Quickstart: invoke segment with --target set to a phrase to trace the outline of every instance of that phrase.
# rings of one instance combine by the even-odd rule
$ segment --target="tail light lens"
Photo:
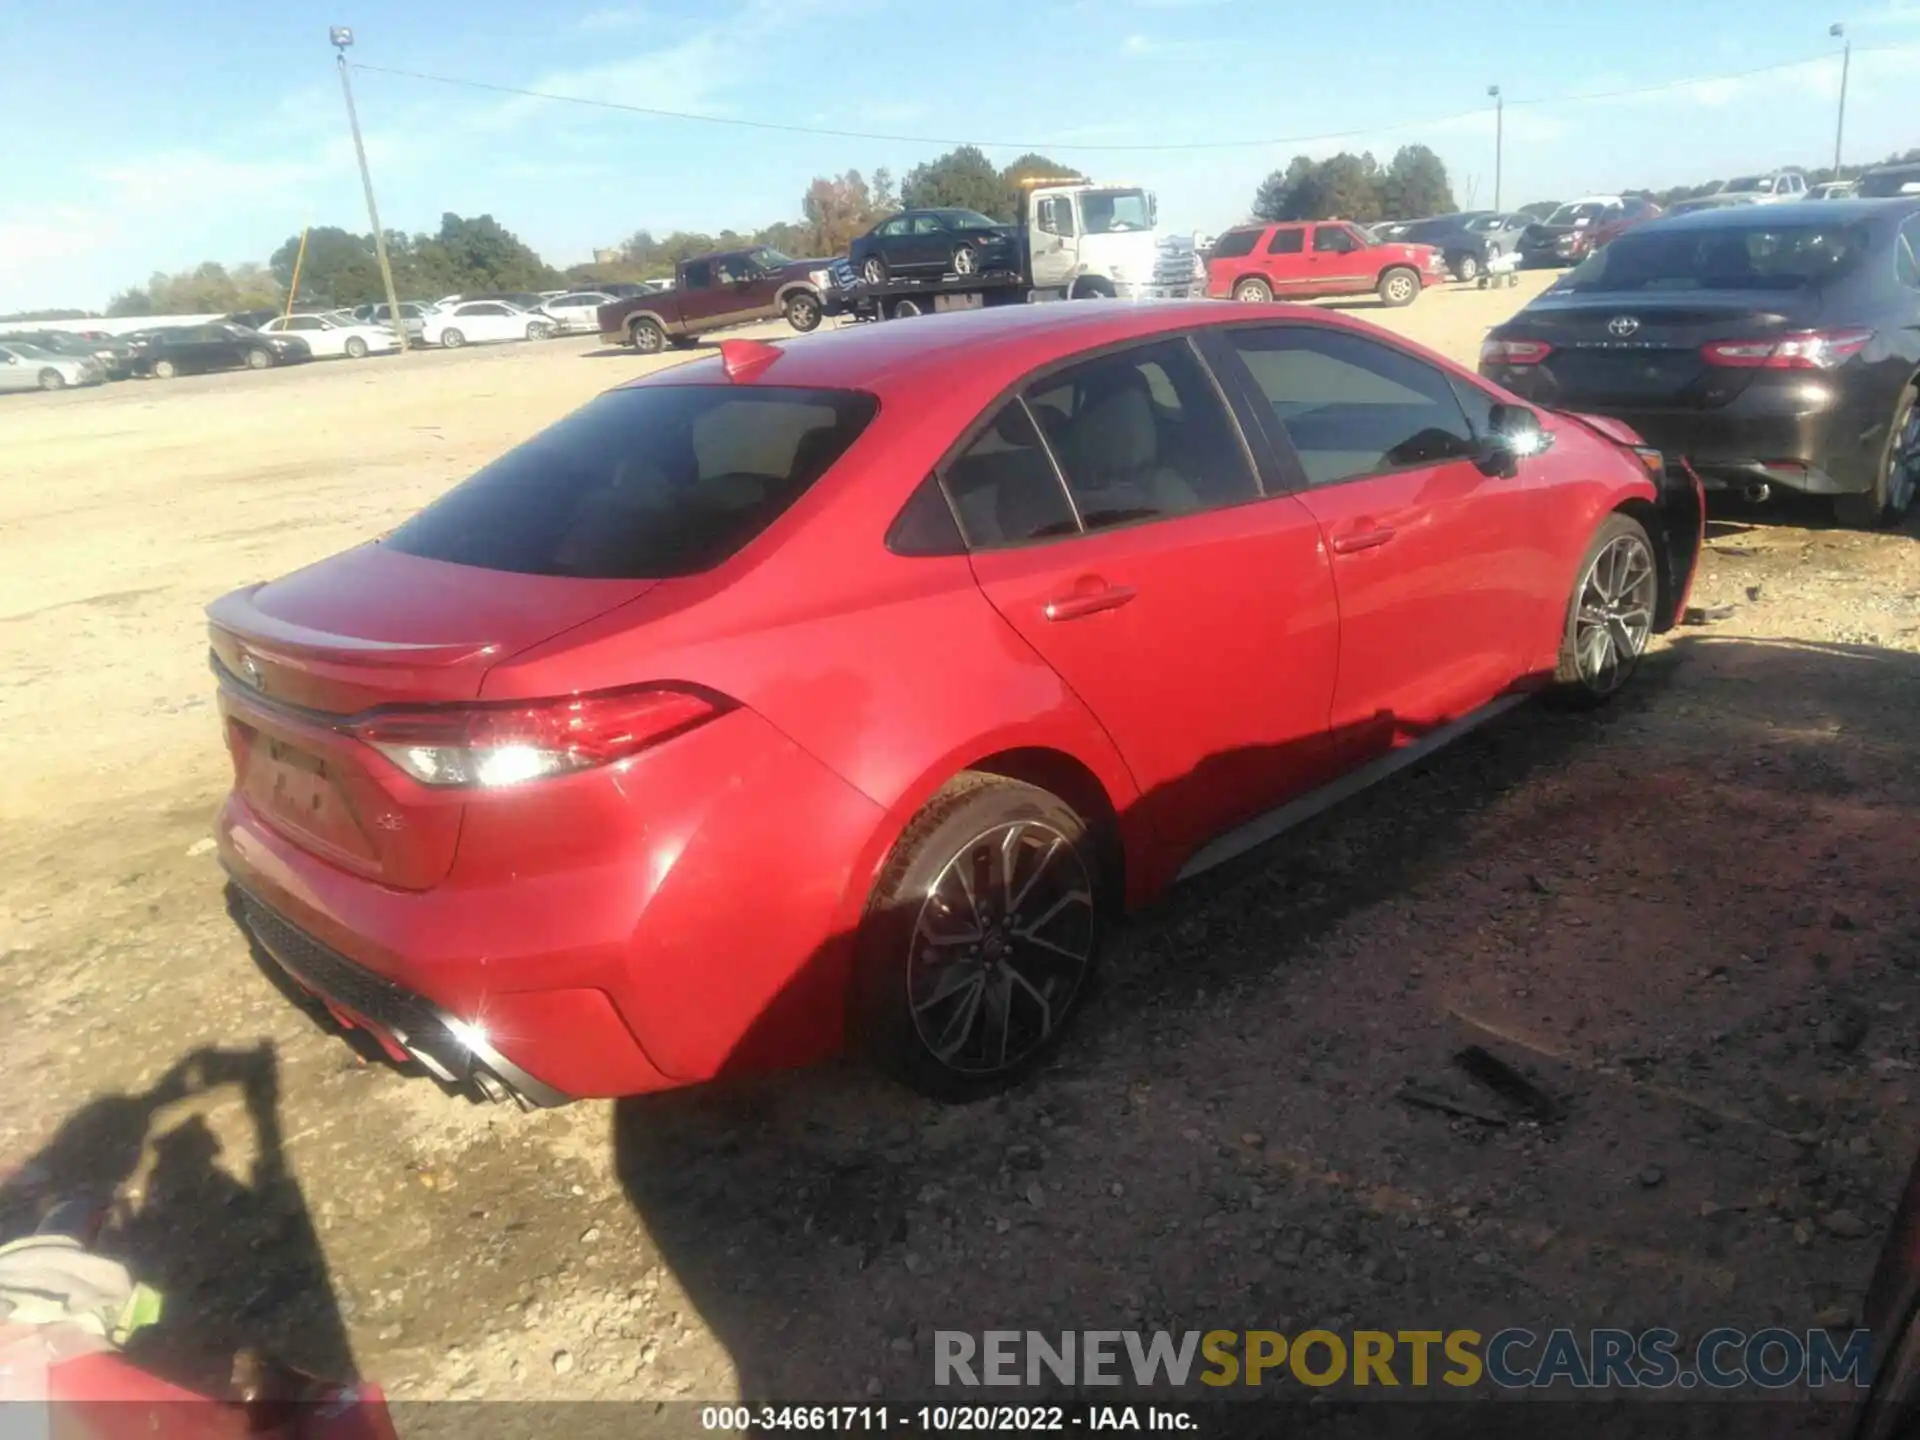
[[[714,718],[733,707],[724,697],[690,689],[650,686],[566,696],[543,700],[372,712],[341,727],[372,747],[416,781],[437,788],[499,788],[610,764],[628,758]]]
[[[1830,369],[1865,348],[1875,334],[1870,328],[1851,328],[1823,331],[1808,331],[1761,339],[1718,341],[1702,347],[1702,356],[1710,365],[1733,368],[1755,368],[1779,370]]]
[[[1552,351],[1552,346],[1542,341],[1487,339],[1481,347],[1480,359],[1483,364],[1518,366],[1540,364]]]

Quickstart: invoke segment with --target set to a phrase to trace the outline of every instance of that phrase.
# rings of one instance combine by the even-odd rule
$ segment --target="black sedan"
[[[1016,229],[973,211],[961,209],[930,209],[901,211],[852,241],[848,258],[866,284],[883,284],[893,275],[973,275],[994,269],[1011,268],[1016,262]]]
[[[1471,281],[1479,277],[1491,259],[1514,251],[1532,221],[1528,216],[1491,211],[1473,211],[1391,223],[1373,228],[1380,240],[1431,245],[1441,250],[1448,268],[1457,279]]]
[[[1651,222],[1611,241],[1487,336],[1481,351],[1480,373],[1535,405],[1616,416],[1634,427],[1650,445],[1690,461],[1708,485],[1763,500],[1772,488],[1831,498],[1841,523],[1864,526],[1893,523],[1913,505],[1920,472],[1920,198],[1883,201],[1842,200],[1712,209]]]
[[[270,335],[225,322],[199,325],[161,327],[128,337],[134,349],[133,373],[166,380],[182,373],[244,367],[257,370],[312,359],[312,351],[305,341],[290,335]]]

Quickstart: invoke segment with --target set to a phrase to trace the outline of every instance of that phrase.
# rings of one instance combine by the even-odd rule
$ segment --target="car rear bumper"
[[[1609,404],[1546,392],[1538,367],[1485,367],[1486,377],[1535,403],[1611,416],[1631,426],[1652,447],[1690,462],[1710,490],[1742,490],[1764,485],[1812,495],[1860,493],[1871,489],[1893,399],[1887,400],[1876,428],[1874,403],[1838,381],[1807,378],[1801,371],[1758,376],[1730,404],[1711,410]]]
[[[229,795],[215,826],[220,859],[243,897],[239,918],[277,964],[324,1005],[333,1022],[369,1033],[395,1061],[412,1058],[445,1081],[492,1095],[486,1076],[531,1103],[635,1094],[821,1058],[841,1047],[851,936],[870,877],[855,877],[880,820],[880,809],[750,711],[736,710],[629,763],[477,798],[466,806],[457,853],[445,880],[427,891],[405,891],[348,873],[289,840],[239,795]]]

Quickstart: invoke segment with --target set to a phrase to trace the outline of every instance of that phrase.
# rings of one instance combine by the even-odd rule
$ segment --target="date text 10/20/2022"
[[[970,1433],[1055,1432],[1069,1430],[1103,1431],[1188,1432],[1199,1429],[1197,1418],[1176,1407],[1141,1405],[1093,1405],[1069,1407],[1058,1405],[979,1405],[896,1407],[881,1405],[841,1406],[706,1406],[701,1411],[702,1430],[725,1433],[820,1432],[882,1433],[895,1430],[923,1433],[951,1432]]]

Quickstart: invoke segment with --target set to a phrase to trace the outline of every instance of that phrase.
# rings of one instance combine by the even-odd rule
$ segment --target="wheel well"
[[[1266,276],[1256,273],[1242,274],[1234,280],[1229,293],[1237,291],[1239,286],[1250,280],[1257,280],[1266,285],[1270,294],[1272,290],[1272,283]]]
[[[1105,277],[1099,276],[1084,276],[1076,280],[1070,292],[1070,298],[1080,298],[1097,296],[1112,297],[1115,293],[1112,282]]]
[[[652,312],[634,312],[623,321],[623,328],[631,333],[642,320],[650,320],[664,331],[666,327],[661,318]]]
[[[820,298],[818,291],[810,284],[803,282],[797,282],[788,285],[777,293],[776,302],[784,308],[796,295],[805,295],[818,302]]]
[[[1656,568],[1657,590],[1656,633],[1662,633],[1678,623],[1680,616],[1672,613],[1679,580],[1674,571],[1674,559],[1661,512],[1653,502],[1635,496],[1622,502],[1611,513],[1624,515],[1637,521],[1646,531],[1653,544],[1658,562]]]
[[[1125,895],[1125,854],[1116,813],[1110,797],[1096,775],[1081,762],[1064,752],[1037,747],[1011,749],[979,759],[967,767],[972,772],[996,775],[1035,786],[1059,797],[1082,817],[1096,837],[1102,858],[1112,869],[1112,895]]]

